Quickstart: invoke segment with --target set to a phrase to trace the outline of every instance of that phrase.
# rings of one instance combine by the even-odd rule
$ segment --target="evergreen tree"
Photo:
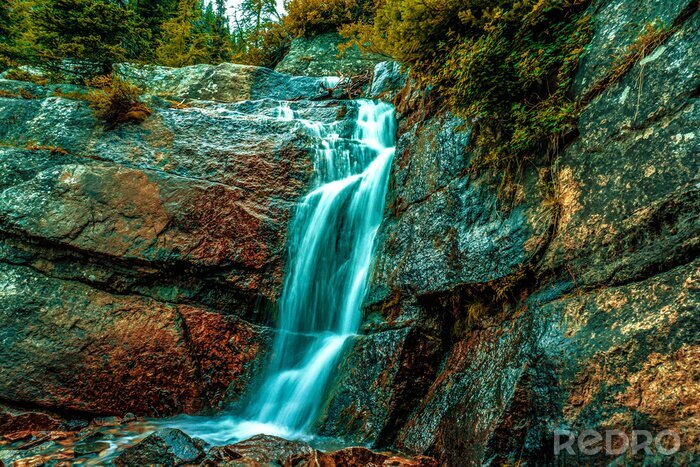
[[[260,66],[273,67],[283,58],[289,48],[291,40],[290,35],[281,22],[276,0],[243,0],[236,17],[236,29],[235,33],[236,53],[233,59],[238,62]]]
[[[142,60],[150,61],[154,60],[156,47],[162,38],[162,25],[176,14],[178,6],[178,0],[134,0],[134,4],[133,8],[144,33],[141,39],[139,56]]]
[[[18,24],[15,0],[5,0],[0,3],[0,67],[8,66],[13,62],[16,57],[16,51],[14,48],[15,39],[18,33]]]
[[[163,23],[161,27],[161,36],[155,54],[157,63],[167,66],[179,67],[206,62],[208,57],[207,47],[208,37],[202,26],[203,10],[201,0],[180,0],[175,17]]]
[[[11,21],[11,5],[9,1],[0,2],[0,43],[6,43],[8,39],[10,33]]]
[[[119,2],[104,0],[39,0],[37,6],[31,12],[33,24],[35,28],[35,58],[47,67],[82,74],[107,74],[111,72],[114,64],[135,56],[136,50],[135,38],[140,36],[134,13]],[[67,69],[63,63],[66,58],[80,66]]]
[[[206,16],[211,20],[209,33],[211,37],[209,55],[211,63],[219,63],[231,60],[232,50],[231,34],[224,0],[215,0],[216,4],[216,11],[213,11],[212,3],[208,3]]]

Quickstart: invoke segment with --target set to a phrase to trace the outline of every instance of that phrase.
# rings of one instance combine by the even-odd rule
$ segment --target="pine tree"
[[[165,22],[175,16],[178,6],[178,0],[134,0],[133,10],[137,18],[144,33],[140,45],[139,57],[145,61],[153,61],[157,45],[162,38],[162,27]]]
[[[211,63],[217,63],[226,62],[231,60],[232,50],[231,34],[224,0],[215,0],[216,4],[216,11],[211,13],[213,21],[209,33],[211,38],[209,54]],[[209,2],[207,12],[213,10],[212,3]]]
[[[207,48],[207,34],[202,29],[203,12],[201,0],[180,0],[175,17],[163,23],[161,27],[162,31],[155,54],[157,63],[166,66],[179,67],[206,62],[208,57]]]
[[[0,3],[0,67],[8,66],[12,63],[15,54],[13,48],[13,39],[17,32],[17,21],[13,11],[14,5],[14,0],[7,0]]]
[[[11,24],[11,5],[10,1],[0,2],[0,42],[4,43],[8,40],[10,32]]]
[[[134,57],[136,50],[135,39],[139,34],[134,13],[122,4],[107,0],[40,0],[31,13],[35,31],[35,58],[48,68],[84,74],[107,74],[111,72],[114,64]],[[65,67],[64,59],[79,65],[78,67]]]
[[[276,0],[243,0],[239,8],[239,13],[236,18],[236,53],[233,59],[238,62],[260,66],[273,67],[283,58],[289,48],[291,39],[281,22]]]

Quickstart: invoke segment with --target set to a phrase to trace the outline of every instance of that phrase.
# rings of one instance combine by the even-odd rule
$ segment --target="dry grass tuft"
[[[34,142],[30,142],[24,147],[28,150],[36,151],[40,151],[44,150],[48,151],[52,154],[68,155],[69,153],[68,151],[60,147],[47,145],[42,145]]]
[[[153,113],[140,99],[142,91],[139,87],[117,76],[101,76],[88,81],[87,85],[93,88],[88,95],[88,99],[96,117],[105,122],[108,129],[113,129],[121,124],[130,123],[142,123]]]

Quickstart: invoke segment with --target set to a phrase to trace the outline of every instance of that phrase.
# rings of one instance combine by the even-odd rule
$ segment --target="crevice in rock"
[[[0,258],[0,262],[16,266],[27,267],[44,276],[62,281],[78,283],[117,296],[137,296],[172,305],[192,305],[217,314],[230,314],[255,326],[268,326],[272,324],[272,313],[275,303],[259,294],[247,295],[223,283],[217,284],[216,277],[225,275],[230,269],[200,268],[184,263],[172,265],[154,265],[142,262],[121,260],[97,254],[87,255],[82,251],[63,245],[55,245],[46,239],[22,237],[2,232],[0,236],[0,246],[9,242],[10,246],[30,249],[21,251],[29,256],[14,260],[8,254]],[[188,281],[194,281],[195,290],[190,290],[195,297],[175,300],[154,292],[159,287],[180,287],[187,292]],[[105,280],[92,280],[80,276],[81,272],[89,277],[91,271],[87,269],[76,274],[76,267],[97,268],[99,272],[107,273]],[[64,265],[72,274],[58,274],[55,268],[40,268],[36,266],[37,261],[47,261]],[[222,302],[226,306],[214,307],[212,300],[220,300],[226,294]],[[214,294],[214,298],[208,299],[200,295]],[[236,311],[235,306],[242,307],[242,311]],[[150,269],[145,272],[138,268]],[[203,292],[197,289],[208,289]]]

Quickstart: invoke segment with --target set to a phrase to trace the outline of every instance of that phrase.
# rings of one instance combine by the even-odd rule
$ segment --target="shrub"
[[[293,0],[289,3],[287,15],[284,19],[284,26],[293,36],[298,37],[304,36],[309,37],[323,33],[337,31],[340,26],[352,23],[364,23],[372,20],[375,8],[372,0]]]
[[[130,56],[133,39],[144,33],[137,27],[134,12],[126,6],[126,2],[116,2],[109,0],[37,0],[30,13],[33,32],[32,57],[26,58],[47,68],[83,76],[92,76],[110,73],[114,64],[123,61]],[[65,59],[71,63],[68,67]]]
[[[359,47],[384,52],[411,66],[413,75],[420,82],[431,87],[441,104],[475,125],[476,143],[480,152],[477,167],[488,166],[503,174],[505,179],[511,178],[526,161],[546,152],[550,143],[574,127],[576,108],[569,93],[574,71],[590,36],[589,19],[585,14],[586,0],[380,0],[374,20],[368,23],[358,23],[343,28],[342,33]]]
[[[12,68],[5,73],[4,78],[10,80],[22,81],[31,82],[38,85],[43,85],[47,84],[49,80],[44,76],[32,73],[21,68]]]
[[[37,96],[28,91],[24,88],[20,88],[19,90],[19,94],[21,98],[26,99],[34,99],[38,98]]]
[[[93,88],[87,97],[97,118],[105,122],[106,126],[111,129],[123,123],[141,123],[151,115],[151,110],[139,100],[142,92],[139,87],[116,76],[103,76],[95,78],[86,83]]]
[[[291,41],[290,35],[282,24],[273,22],[262,26],[258,32],[252,32],[247,38],[246,49],[233,55],[233,62],[237,63],[274,68],[284,57],[289,49]]]
[[[21,97],[19,94],[10,92],[2,89],[0,89],[0,98],[8,98],[12,99]]]

